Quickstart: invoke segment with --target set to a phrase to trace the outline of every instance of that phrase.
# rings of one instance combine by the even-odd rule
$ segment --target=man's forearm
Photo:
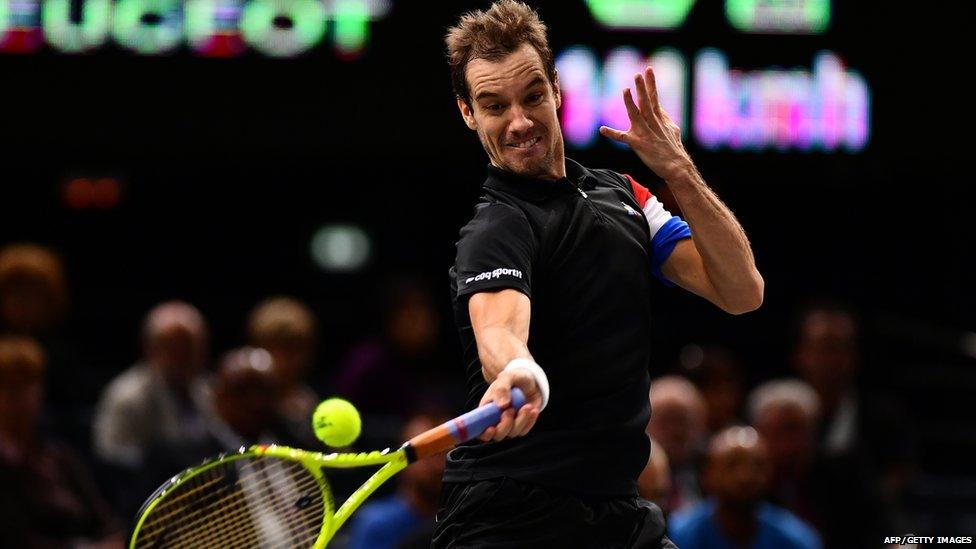
[[[694,165],[688,161],[666,180],[679,205],[691,229],[695,244],[701,256],[705,272],[727,309],[741,311],[752,310],[758,307],[762,301],[764,282],[756,267],[753,253],[746,234],[734,215],[708,186]]]
[[[479,335],[477,344],[483,375],[486,381],[491,383],[506,366],[513,360],[517,358],[533,359],[527,347],[521,339],[506,327],[501,326],[495,327],[485,327]]]

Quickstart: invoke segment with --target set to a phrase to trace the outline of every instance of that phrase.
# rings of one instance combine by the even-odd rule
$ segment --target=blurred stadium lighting
[[[726,0],[725,7],[728,20],[739,31],[754,33],[774,33],[819,34],[825,31],[830,22],[831,8],[831,0]]]
[[[628,47],[615,48],[607,54],[601,68],[593,51],[586,46],[574,46],[559,54],[556,61],[563,97],[561,112],[562,122],[567,143],[575,147],[586,148],[595,142],[600,124],[623,129],[630,127],[621,93],[624,87],[633,87],[633,76],[649,64],[653,66],[662,104],[665,110],[678,125],[684,128],[686,120],[687,88],[687,69],[684,58],[675,50],[663,47],[648,58],[640,54],[638,50]]]
[[[231,57],[242,54],[247,48],[240,31],[240,22],[243,9],[243,2],[239,0],[188,0],[185,5],[186,35],[188,43],[196,54],[207,57]]]
[[[251,0],[244,9],[241,21],[241,30],[245,40],[260,52],[273,57],[292,57],[309,50],[321,40],[326,31],[326,12],[323,4],[316,0]]]
[[[39,2],[35,0],[0,0],[0,51],[11,53],[27,53],[35,50],[42,44],[42,34],[39,23]]]
[[[360,55],[369,41],[370,23],[386,16],[390,9],[390,0],[173,0],[38,0],[0,0],[0,51],[12,53],[28,53],[36,51],[45,41],[56,51],[67,53],[89,52],[106,45],[109,34],[124,48],[142,55],[158,55],[170,53],[185,43],[198,55],[214,57],[231,57],[243,54],[248,46],[271,57],[293,57],[311,50],[322,42],[331,27],[335,51],[342,59],[354,59]]]
[[[587,0],[586,3],[594,19],[603,26],[610,29],[645,30],[655,30],[674,29],[680,27],[684,22],[690,10],[695,5],[695,0]]]
[[[113,5],[112,0],[89,0],[81,4],[80,10],[73,12],[78,3],[71,0],[48,0],[43,3],[41,17],[44,37],[53,48],[60,51],[72,53],[80,53],[101,47],[107,41],[111,28],[111,16]],[[0,19],[4,19],[1,12]]]
[[[180,47],[183,36],[183,14],[182,5],[179,0],[120,0],[116,3],[112,27],[115,40],[124,47],[138,53],[146,55],[154,55],[167,53]]]
[[[568,143],[577,147],[586,147],[591,145],[598,135],[597,131],[600,121],[601,87],[599,83],[599,66],[592,50],[583,46],[574,46],[563,51],[557,58],[556,63],[559,76],[562,99],[561,113],[563,133]]]
[[[771,69],[748,72],[730,68],[726,55],[715,48],[702,50],[694,61],[693,95],[689,93],[687,64],[683,55],[675,49],[662,48],[646,59],[634,48],[624,47],[612,49],[601,64],[592,50],[584,46],[573,46],[557,54],[556,63],[561,79],[563,98],[561,116],[567,144],[580,149],[595,144],[600,124],[626,129],[629,123],[621,93],[624,88],[633,86],[633,76],[649,64],[653,67],[663,107],[685,133],[690,128],[697,141],[708,149],[726,147],[732,150],[758,150],[765,149],[809,151],[813,150],[858,152],[866,146],[870,137],[870,89],[862,74],[845,68],[838,55],[828,51],[821,52],[815,57],[812,71],[800,69]],[[693,97],[694,111],[689,125],[687,109],[689,94]]]
[[[83,177],[78,177],[65,182],[61,187],[61,199],[65,206],[72,210],[95,209],[109,210],[117,206],[121,198],[121,184],[117,179],[109,177],[94,179]]]
[[[765,148],[833,151],[841,149],[851,152],[861,151],[870,139],[870,91],[864,78],[856,71],[846,70],[841,61],[833,52],[823,51],[814,58],[813,71],[773,69],[750,72],[730,69],[726,56],[718,50],[708,48],[697,55],[694,71],[694,133],[699,143],[708,148],[727,147],[734,150],[756,150]]]
[[[368,41],[369,33],[369,21],[376,14],[385,14],[389,8],[389,4],[362,0],[335,0],[333,6],[333,18],[335,22],[334,33],[334,46],[338,55],[345,58],[356,57]]]
[[[352,225],[334,224],[324,226],[317,230],[313,236],[310,246],[311,255],[316,264],[323,270],[333,272],[354,272],[363,267],[371,257],[371,242],[369,237],[363,229]]]

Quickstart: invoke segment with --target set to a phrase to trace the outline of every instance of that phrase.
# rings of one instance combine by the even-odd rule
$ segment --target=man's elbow
[[[738,315],[754,311],[760,308],[763,302],[764,296],[764,280],[758,271],[754,271],[753,280],[748,288],[736,293],[733,299],[727,300],[722,308],[727,312],[734,315]]]

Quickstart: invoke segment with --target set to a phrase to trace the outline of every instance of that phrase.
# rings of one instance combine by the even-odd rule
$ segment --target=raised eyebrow
[[[474,99],[477,101],[483,99],[490,98],[494,98],[501,97],[499,93],[491,91],[482,91],[476,95]],[[545,83],[545,79],[540,75],[537,74],[524,88],[526,90]]]
[[[475,101],[488,98],[496,98],[500,96],[498,93],[490,91],[482,91],[475,96]]]
[[[526,90],[545,83],[545,79],[540,75],[536,75],[525,87]]]

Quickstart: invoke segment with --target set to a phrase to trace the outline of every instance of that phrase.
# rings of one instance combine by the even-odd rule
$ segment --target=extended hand
[[[651,67],[647,67],[643,75],[639,74],[635,75],[635,84],[638,100],[636,105],[628,87],[623,90],[623,98],[631,124],[630,129],[626,132],[604,126],[600,126],[600,133],[606,137],[628,145],[648,167],[667,182],[692,163],[690,158],[681,141],[680,129],[670,118],[661,106],[658,96],[654,74]]]
[[[503,412],[501,420],[497,426],[489,427],[479,438],[486,442],[490,440],[499,441],[504,439],[523,436],[530,431],[538,419],[542,403],[542,397],[535,380],[532,376],[523,370],[508,370],[500,373],[490,385],[481,400],[479,406],[492,401],[504,407],[511,403],[511,387],[518,387],[522,390],[526,398],[526,404],[519,409],[517,415],[511,407]]]

